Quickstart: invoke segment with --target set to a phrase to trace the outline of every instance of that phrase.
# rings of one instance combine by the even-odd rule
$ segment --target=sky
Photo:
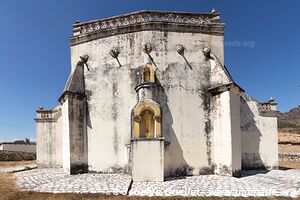
[[[50,109],[58,104],[57,99],[61,94],[70,71],[70,57],[69,38],[72,34],[72,25],[77,19],[82,22],[126,13],[141,10],[182,11],[189,12],[209,12],[214,8],[220,12],[222,20],[225,24],[225,64],[235,81],[250,95],[261,101],[266,101],[272,96],[278,103],[278,110],[286,111],[299,105],[300,89],[300,79],[299,75],[300,53],[299,49],[300,41],[300,14],[299,10],[300,1],[294,0],[204,0],[112,0],[108,1],[94,0],[28,0],[24,1],[16,0],[1,0],[0,5],[0,89],[1,93],[0,104],[0,141],[8,141],[29,138],[35,141],[35,110],[40,106]]]

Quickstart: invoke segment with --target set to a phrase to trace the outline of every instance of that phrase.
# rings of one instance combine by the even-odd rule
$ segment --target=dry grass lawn
[[[159,199],[168,200],[179,200],[183,199],[190,200],[203,200],[216,199],[229,200],[252,199],[256,200],[261,199],[271,200],[288,199],[286,198],[277,198],[273,197],[267,198],[246,198],[236,197],[238,198],[230,197],[225,197],[221,198],[215,197],[193,197],[189,198],[177,197],[139,197],[117,196],[109,196],[93,194],[56,194],[48,193],[26,192],[22,192],[18,191],[15,182],[15,176],[12,174],[0,174],[0,200],[88,200],[86,199],[95,200],[140,200],[138,199],[145,200],[161,200]]]
[[[36,160],[31,160],[33,161],[0,161],[0,168],[3,167],[14,167],[20,165],[25,165],[36,164]]]
[[[279,167],[285,168],[300,169],[300,163],[296,163],[288,162],[279,161]]]
[[[278,151],[284,153],[300,153],[300,144],[297,145],[293,144],[278,144]]]

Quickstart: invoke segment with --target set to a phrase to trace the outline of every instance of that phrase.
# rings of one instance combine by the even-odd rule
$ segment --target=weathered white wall
[[[1,144],[0,146],[0,150],[11,151],[29,152],[34,152],[35,154],[36,150],[36,145],[34,144]]]
[[[240,119],[240,97],[241,99],[240,94],[236,93],[238,92],[232,89],[230,92],[231,120],[231,131],[232,159],[232,167],[233,175],[238,176],[240,175],[241,165],[241,138]]]
[[[207,167],[210,153],[207,149],[206,123],[208,116],[208,97],[207,89],[210,67],[202,52],[203,47],[211,47],[213,52],[223,61],[223,36],[215,36],[206,34],[151,31],[142,31],[134,33],[124,34],[95,40],[71,47],[71,61],[73,70],[81,55],[86,54],[90,56],[88,63],[90,71],[85,70],[85,80],[88,103],[87,129],[88,145],[88,157],[89,171],[112,171],[126,167],[128,162],[128,155],[126,145],[130,143],[130,122],[131,110],[137,102],[135,90],[137,69],[147,63],[151,63],[150,59],[142,50],[144,43],[150,43],[153,48],[151,55],[155,63],[158,82],[165,88],[159,91],[159,98],[155,100],[161,105],[163,115],[162,120],[162,134],[171,143],[166,148],[166,171],[172,174],[188,168],[189,173],[198,174],[203,167]],[[120,53],[118,58],[122,66],[120,67],[115,59],[110,56],[109,51],[113,48],[118,48]],[[179,43],[185,47],[185,57],[188,63],[176,51],[176,47]]]
[[[212,136],[213,146],[212,150],[213,154],[213,162],[215,165],[215,173],[220,174],[231,174],[232,154],[232,148],[231,144],[232,140],[231,135],[231,128],[230,105],[230,93],[231,92],[227,91],[216,95],[212,99],[212,111],[211,115],[212,119]]]
[[[213,154],[213,162],[215,165],[215,173],[223,175],[239,175],[241,168],[241,151],[240,120],[240,108],[239,110],[240,102],[239,104],[240,99],[239,94],[231,89],[216,95],[212,99],[212,138],[213,146],[212,150]]]
[[[61,167],[62,165],[62,119],[60,111],[59,110],[56,116],[56,120],[41,120],[36,122],[36,137],[37,145],[36,143],[37,159],[37,163],[38,167]]]
[[[242,168],[258,168],[263,167],[268,169],[277,168],[278,166],[278,145],[277,141],[278,137],[277,132],[277,118],[273,117],[261,116],[259,109],[259,104],[256,100],[244,95],[241,101],[241,122],[242,144]]]
[[[132,160],[132,177],[134,181],[164,181],[164,141],[162,140],[135,140],[132,144],[133,149]]]
[[[63,168],[64,172],[69,173],[70,171],[70,144],[69,125],[69,113],[68,102],[69,100],[67,99],[62,105],[62,117],[63,121],[62,126],[62,135],[63,157]]]
[[[66,96],[63,97],[64,101],[62,104],[62,113],[64,121],[63,128],[63,142],[64,146],[63,157],[64,162],[63,163],[63,167],[65,172],[70,174],[74,174],[87,172],[87,148],[86,125],[86,102],[85,97],[79,94],[71,93],[66,93]]]

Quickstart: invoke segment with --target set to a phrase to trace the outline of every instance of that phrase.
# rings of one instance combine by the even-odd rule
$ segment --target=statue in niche
[[[152,64],[147,64],[142,68],[141,72],[140,83],[154,83],[155,81],[155,70],[154,66],[150,65]]]
[[[144,82],[150,82],[150,68],[149,67],[145,67],[144,70],[143,74],[144,78]]]
[[[140,137],[145,138],[153,138],[154,136],[154,124],[155,126],[154,119],[154,113],[149,110],[144,110],[141,114],[140,131]]]

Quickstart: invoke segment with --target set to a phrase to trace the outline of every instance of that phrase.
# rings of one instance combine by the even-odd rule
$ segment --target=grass
[[[288,162],[279,161],[279,167],[283,168],[294,169],[300,169],[300,163],[296,163]]]
[[[211,199],[216,200],[239,200],[244,199],[257,200],[261,199],[270,200],[277,200],[286,199],[288,198],[275,197],[271,197],[267,198],[267,197],[261,198],[263,197],[256,198],[252,197],[248,198],[236,197],[182,197],[140,197],[118,196],[111,196],[95,194],[76,194],[72,193],[62,194],[44,193],[32,192],[24,192],[18,191],[17,186],[16,188],[15,178],[14,174],[0,174],[0,200],[58,200],[114,200],[170,200],[182,200],[180,199],[187,200],[207,200]]]
[[[3,167],[13,167],[21,165],[25,165],[36,164],[36,160],[31,160],[33,161],[0,161],[0,168]]]

